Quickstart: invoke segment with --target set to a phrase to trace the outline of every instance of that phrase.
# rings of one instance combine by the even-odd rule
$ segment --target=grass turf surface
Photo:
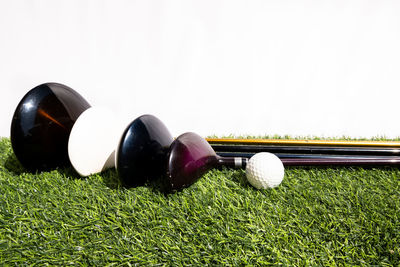
[[[9,139],[3,138],[0,142],[0,264],[101,265],[252,265],[282,264],[287,265],[366,265],[397,266],[400,260],[400,171],[396,168],[373,169],[353,168],[286,168],[284,182],[276,189],[256,190],[245,181],[244,171],[227,169],[210,171],[194,185],[180,192],[165,196],[153,185],[129,189],[120,187],[114,170],[80,179],[70,168],[35,174],[24,172],[17,162],[11,148]]]

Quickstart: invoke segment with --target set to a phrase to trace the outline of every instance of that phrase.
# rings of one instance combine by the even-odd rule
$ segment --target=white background
[[[382,135],[389,137],[400,136],[399,102],[400,76],[400,1],[339,1],[282,0],[248,1],[59,1],[0,1],[0,136],[8,136],[11,120],[15,107],[26,92],[37,85],[50,81],[63,83],[75,89],[94,106],[108,106],[129,121],[144,113],[154,114],[164,121],[174,136],[187,131],[194,131],[202,135],[276,134],[368,137]]]

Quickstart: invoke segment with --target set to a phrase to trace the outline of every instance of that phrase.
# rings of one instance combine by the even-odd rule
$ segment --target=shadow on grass
[[[14,175],[20,175],[26,173],[33,174],[41,172],[31,171],[25,169],[16,157],[14,153],[10,152],[6,157],[4,164],[4,168],[8,171]],[[100,175],[103,180],[104,184],[111,189],[121,189],[119,188],[132,189],[131,188],[123,186],[118,176],[118,174],[115,168],[112,168],[95,175]],[[62,167],[54,169],[44,170],[47,171],[51,171],[56,170],[62,175],[70,179],[86,179],[86,177],[82,177],[76,172],[72,166],[68,167]],[[142,186],[149,187],[152,191],[157,192],[165,193],[167,191],[162,188],[166,187],[163,184],[162,179],[157,179],[159,180],[148,182]]]
[[[15,175],[20,175],[20,174],[28,172],[21,164],[16,157],[14,153],[9,153],[5,161],[4,166],[8,171]]]
[[[8,172],[12,175],[18,176],[24,174],[30,174],[32,175],[39,174],[42,172],[47,172],[56,171],[68,179],[74,180],[77,179],[87,179],[87,177],[82,177],[76,172],[72,166],[61,167],[40,171],[32,171],[25,168],[23,166],[16,157],[12,150],[3,149],[3,154],[0,159],[0,163],[4,168],[3,170]],[[118,176],[118,174],[115,168],[111,168],[102,172],[98,174],[93,174],[99,176],[104,184],[106,186],[111,189],[135,189],[133,188],[125,187],[121,182]],[[159,193],[167,194],[161,179],[156,180],[148,182],[142,186],[150,188],[151,191]]]
[[[133,190],[138,187],[145,187],[149,188],[153,191],[158,192],[162,192],[163,184],[161,180],[163,179],[159,179],[154,181],[147,181],[146,183],[136,186],[127,186],[123,184],[119,178],[118,173],[115,168],[111,168],[104,171],[97,175],[100,175],[105,185],[111,189],[122,189]]]
[[[158,194],[162,194],[166,196],[175,193],[175,192],[169,190],[166,182],[166,178],[157,178],[153,179],[148,179],[145,183],[134,186],[127,186],[121,183],[120,184],[121,188],[123,188],[129,190],[134,190],[138,188],[142,187],[150,189],[151,192]]]
[[[247,188],[256,189],[248,182],[244,171],[239,169],[232,172],[231,168],[223,167],[220,169],[211,169],[208,173],[217,171],[216,177],[213,176],[213,178],[218,179],[218,175],[221,175],[227,177],[236,185],[241,188]],[[206,179],[207,172],[206,174],[201,177],[192,184],[190,186],[176,190],[171,191],[168,179],[166,177],[162,177],[155,180],[150,181],[145,184],[145,186],[150,188],[154,193],[161,193],[166,196],[171,195],[178,192],[181,192],[186,189],[192,187],[201,180]]]
[[[101,173],[101,176],[103,179],[104,184],[111,189],[116,189],[123,188],[122,184],[121,183],[116,170],[114,169],[116,168],[112,168],[106,170]]]
[[[223,176],[227,177],[239,187],[244,188],[254,188],[247,180],[245,171],[242,169],[234,169],[223,166],[219,171],[219,175],[223,175]]]
[[[56,170],[61,174],[66,177],[70,179],[82,179],[86,178],[81,176],[72,168],[74,167],[63,167],[55,169]]]
[[[105,185],[111,189],[122,189],[122,188],[130,190],[137,187],[128,187],[123,185],[118,176],[118,174],[115,168],[112,168],[95,175],[100,175]],[[42,171],[38,171],[38,172],[25,169],[16,157],[14,153],[10,152],[6,157],[4,165],[5,169],[14,175],[20,175],[26,173],[33,174],[42,172]],[[144,184],[138,186],[143,186],[149,188],[152,192],[156,193],[160,193],[166,196],[175,193],[175,191],[171,191],[169,190],[167,178],[161,176],[160,178],[149,180]],[[76,172],[72,166],[67,167],[63,167],[45,170],[43,172],[49,172],[56,170],[61,174],[69,179],[85,179],[88,177],[82,177]],[[237,170],[231,178],[234,181],[242,186],[249,186],[243,173]]]
[[[174,193],[176,193],[168,189],[170,188],[167,186],[168,182],[166,177],[160,177],[154,180],[150,181],[149,181],[144,185],[148,187],[155,193],[160,193],[166,196]]]
[[[231,180],[238,184],[239,186],[244,187],[251,187],[247,180],[246,175],[243,171],[239,170],[235,170],[231,176],[230,175]]]
[[[67,177],[69,177],[73,179],[78,179],[83,178],[71,167],[63,167],[51,169],[40,171],[31,171],[24,168],[20,162],[19,162],[14,153],[9,153],[5,161],[4,166],[6,170],[15,175],[20,175],[24,173],[34,174],[42,172],[49,172],[55,170],[57,170],[61,174]]]

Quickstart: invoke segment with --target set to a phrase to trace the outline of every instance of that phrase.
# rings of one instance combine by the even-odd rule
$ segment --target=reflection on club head
[[[170,146],[174,139],[166,127],[159,119],[152,115],[143,115],[133,121],[126,129],[123,133],[116,152],[116,168],[119,176],[123,184],[128,187],[139,186],[150,180],[154,180],[161,177],[165,174],[165,162],[167,153]]]
[[[40,170],[45,170],[57,167],[66,166],[70,164],[68,156],[68,141],[71,129],[74,123],[81,113],[90,107],[89,103],[80,95],[72,89],[64,85],[56,83],[45,83],[34,88],[25,95],[18,105],[13,116],[11,126],[11,139],[12,147],[17,158],[25,168],[31,171]]]
[[[168,186],[170,191],[174,191],[182,189],[189,186],[199,179],[203,175],[208,171],[218,165],[218,157],[212,148],[206,140],[200,136],[192,132],[188,132],[181,135],[172,143],[168,155],[167,174]]]

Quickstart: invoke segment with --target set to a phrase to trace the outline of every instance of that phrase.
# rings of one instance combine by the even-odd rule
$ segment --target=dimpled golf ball
[[[246,169],[246,176],[250,184],[254,186],[255,188],[260,189],[272,188],[278,186],[282,182],[284,175],[284,167],[282,161],[275,155],[271,153],[267,152],[262,152],[256,154],[250,158],[247,164]]]

